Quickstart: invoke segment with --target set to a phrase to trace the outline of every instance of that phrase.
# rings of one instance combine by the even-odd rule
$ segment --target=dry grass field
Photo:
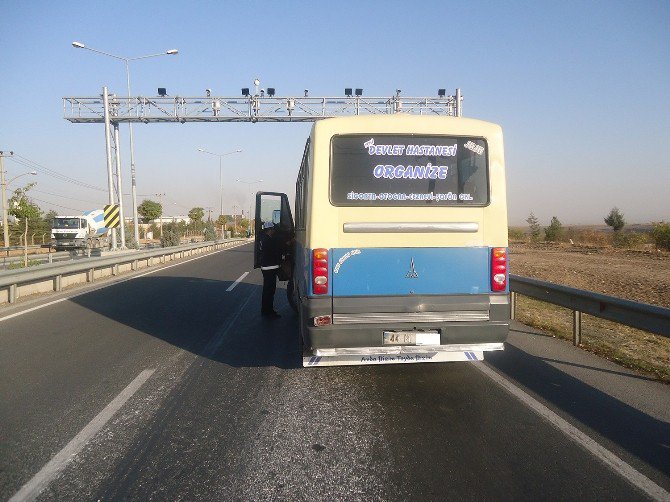
[[[510,269],[512,274],[530,277],[613,296],[670,308],[670,254],[666,252],[626,250],[604,247],[541,243],[511,243],[510,248]],[[583,315],[582,320],[582,345],[585,349],[670,384],[670,338],[654,335],[589,316]],[[551,333],[559,338],[572,339],[572,316],[569,310],[542,303],[526,297],[518,297],[517,308],[517,320]]]

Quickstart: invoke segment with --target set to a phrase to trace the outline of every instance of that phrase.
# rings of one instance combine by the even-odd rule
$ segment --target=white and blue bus
[[[316,122],[307,141],[296,184],[294,221],[286,194],[263,192],[257,193],[256,221],[257,234],[265,220],[273,218],[285,239],[294,238],[287,271],[289,299],[298,312],[304,366],[481,360],[485,351],[502,350],[509,328],[509,306],[506,191],[502,131],[499,125],[466,118],[394,115],[335,118]]]

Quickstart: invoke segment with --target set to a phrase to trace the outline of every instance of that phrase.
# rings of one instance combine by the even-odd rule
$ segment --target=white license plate
[[[383,334],[383,345],[440,345],[440,333],[437,331],[385,331]]]

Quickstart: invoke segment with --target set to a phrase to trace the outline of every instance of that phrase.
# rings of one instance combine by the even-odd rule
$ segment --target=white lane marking
[[[229,292],[233,290],[249,273],[250,272],[245,272],[230,286],[228,287],[226,291]]]
[[[111,418],[148,379],[154,373],[155,369],[148,369],[143,371],[95,417],[59,452],[29,481],[8,501],[13,502],[34,500],[39,494],[65,467],[82,449],[85,445],[96,433],[100,431]]]
[[[72,295],[74,296],[59,299],[34,307],[26,309],[26,310],[19,312],[0,318],[0,322],[37,310],[55,304],[62,302],[68,299],[79,295]]]
[[[223,252],[227,250],[246,245],[248,243],[228,247],[221,250],[203,255],[173,264],[157,268],[153,270],[127,278],[123,278],[95,288],[90,289],[56,300],[43,304],[12,314],[0,318],[0,322],[32,312],[51,305],[102,289],[114,285],[119,284],[174,267],[178,266],[209,256]]]
[[[570,439],[598,458],[618,474],[655,500],[664,501],[670,500],[670,493],[658,485],[601,445],[542,404],[501,375],[482,362],[475,362],[471,364],[478,370],[502,387],[519,400],[566,435]]]

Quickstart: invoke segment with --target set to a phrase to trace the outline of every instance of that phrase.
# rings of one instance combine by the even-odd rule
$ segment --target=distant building
[[[162,222],[163,224],[172,223],[178,223],[183,222],[187,224],[187,225],[191,223],[191,219],[187,216],[175,215],[177,216],[169,216],[171,217],[165,216],[153,220],[149,223],[159,224]]]

